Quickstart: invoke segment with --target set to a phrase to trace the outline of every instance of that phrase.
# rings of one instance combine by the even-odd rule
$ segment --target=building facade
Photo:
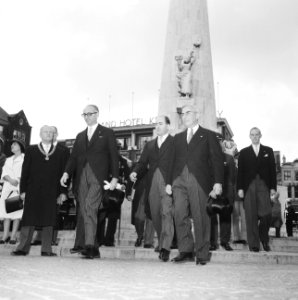
[[[286,162],[285,157],[283,159],[283,163],[281,167],[281,177],[282,185],[287,187],[288,191],[288,198],[297,198],[298,200],[298,159],[297,159],[292,162]]]
[[[4,147],[3,151],[7,157],[11,155],[10,148],[10,141],[15,138],[22,140],[27,147],[30,143],[31,135],[31,131],[32,127],[30,126],[25,114],[23,110],[22,110],[15,114],[8,114],[4,109],[0,107],[0,137],[4,143]]]

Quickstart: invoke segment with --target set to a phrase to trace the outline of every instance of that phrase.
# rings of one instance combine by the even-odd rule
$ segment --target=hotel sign
[[[133,126],[150,125],[154,125],[156,122],[156,117],[151,117],[147,119],[140,118],[136,118],[121,120],[117,120],[101,122],[101,125],[108,127],[122,127]]]

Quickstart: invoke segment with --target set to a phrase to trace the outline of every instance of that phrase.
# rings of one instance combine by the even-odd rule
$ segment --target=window
[[[4,127],[0,125],[0,135],[4,134],[3,133]]]
[[[295,186],[294,189],[294,197],[297,198],[298,198],[298,186]]]
[[[287,188],[288,192],[287,190],[288,194],[288,198],[292,198],[292,190],[291,186],[288,186]]]
[[[298,171],[295,171],[295,181],[298,181]]]
[[[23,131],[15,130],[13,132],[13,138],[15,138],[25,141],[25,133]]]
[[[291,179],[291,171],[287,170],[285,170],[284,173],[284,181],[290,181]]]

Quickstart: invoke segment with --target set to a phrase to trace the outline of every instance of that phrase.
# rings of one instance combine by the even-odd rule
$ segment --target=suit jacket
[[[150,141],[146,144],[143,150],[140,158],[137,164],[134,169],[137,174],[142,173],[148,168],[148,179],[147,177],[148,183],[147,182],[148,189],[146,190],[150,190],[152,179],[155,171],[158,167],[166,183],[167,179],[171,161],[171,153],[173,150],[173,144],[174,138],[170,134],[166,139],[162,144],[159,149],[157,143],[157,138]]]
[[[276,189],[276,169],[274,155],[272,148],[266,146],[260,145],[258,156],[257,158],[252,146],[247,147],[241,150],[238,161],[237,190],[242,189],[246,192],[251,182],[259,175],[261,179],[263,179],[268,189]]]
[[[119,178],[119,156],[117,148],[116,141],[113,130],[100,125],[98,125],[90,141],[88,141],[87,134],[87,128],[77,135],[71,155],[66,167],[65,170],[71,177],[75,172],[74,185],[74,191],[77,192],[77,190],[82,171],[87,162],[89,164],[100,185],[104,185],[103,180],[109,180],[109,173],[115,178]]]
[[[214,183],[219,183],[223,184],[224,176],[224,163],[222,150],[215,133],[200,126],[199,127],[188,145],[187,142],[187,130],[184,131],[178,134],[174,137],[173,149],[171,163],[171,170],[168,178],[167,183],[172,185],[174,181],[182,172],[185,166],[187,166],[189,171],[194,175],[196,179],[207,195],[209,194],[213,187]]]

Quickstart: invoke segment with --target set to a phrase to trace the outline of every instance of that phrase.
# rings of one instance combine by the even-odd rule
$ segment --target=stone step
[[[227,251],[220,249],[212,252],[211,262],[235,264],[245,264],[249,263],[256,264],[282,264],[284,265],[289,264],[294,265],[292,264],[298,265],[298,253],[277,252],[273,251],[269,252],[260,251],[259,253],[250,252],[245,250]],[[129,247],[119,246],[121,247],[100,247],[101,259],[120,259],[143,260],[158,260],[158,254],[152,249]],[[60,246],[53,246],[53,251],[62,257],[76,257],[80,258],[81,254],[71,254],[68,247],[64,247]],[[1,245],[0,250],[0,255],[9,255],[15,248],[15,246],[7,244],[8,245]],[[41,246],[33,246],[30,251],[30,256],[40,256]],[[178,250],[171,250],[170,260],[178,254]]]

